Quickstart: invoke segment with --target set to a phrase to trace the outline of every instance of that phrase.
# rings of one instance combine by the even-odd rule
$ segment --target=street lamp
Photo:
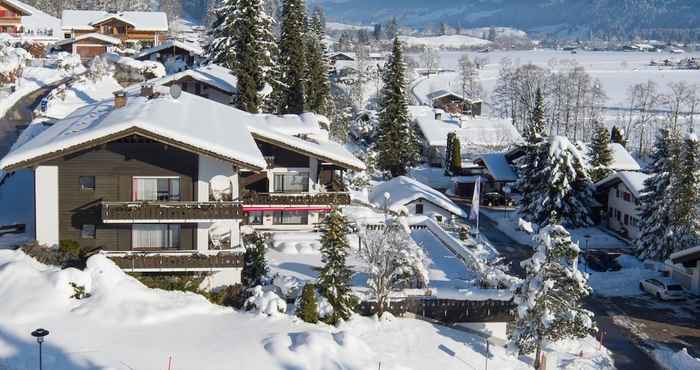
[[[34,330],[31,334],[32,336],[36,338],[37,342],[39,345],[39,370],[42,370],[43,366],[42,361],[42,344],[44,341],[44,337],[46,337],[49,333],[49,331],[42,328],[41,328]]]
[[[383,197],[384,195],[385,203],[385,224],[388,219],[388,203],[391,196],[392,195],[388,192],[384,192]]]

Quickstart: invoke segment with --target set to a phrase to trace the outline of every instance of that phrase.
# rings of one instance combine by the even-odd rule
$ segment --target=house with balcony
[[[31,9],[21,2],[14,0],[0,0],[0,33],[21,33],[23,28],[22,25],[22,17],[31,16],[32,14]]]
[[[619,171],[612,174],[595,184],[596,198],[603,206],[603,211],[601,217],[601,223],[611,230],[628,239],[636,239],[640,234],[639,223],[640,201],[644,188],[644,181],[651,176],[642,172],[628,171]]]
[[[148,60],[162,63],[166,68],[166,72],[169,74],[180,72],[193,68],[199,65],[205,60],[204,51],[199,45],[193,43],[175,40],[168,40],[155,46],[143,50],[133,58],[143,61]]]
[[[332,205],[349,204],[349,196],[336,186],[338,177],[347,169],[364,169],[364,165],[338,144],[293,136],[266,126],[278,121],[294,121],[292,116],[276,117],[249,114],[192,94],[170,95],[167,89],[146,87],[137,92],[116,92],[114,100],[99,102],[79,109],[14,150],[0,161],[0,168],[9,172],[21,169],[32,169],[34,174],[36,241],[52,248],[64,240],[75,240],[84,250],[104,253],[125,270],[144,273],[195,272],[215,273],[222,285],[239,282],[241,265],[241,224],[272,230],[310,228]]]
[[[64,39],[74,39],[89,34],[102,34],[119,40],[128,47],[132,47],[139,43],[141,47],[146,48],[159,45],[165,38],[169,28],[166,14],[161,12],[127,11],[120,12],[93,10],[64,10],[62,14],[62,30]],[[88,45],[93,48],[97,46]]]

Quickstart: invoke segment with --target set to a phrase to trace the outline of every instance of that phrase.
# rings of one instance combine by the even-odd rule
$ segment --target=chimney
[[[149,99],[153,98],[154,96],[154,86],[151,84],[143,84],[141,87],[141,91],[140,95]]]
[[[113,93],[114,97],[114,108],[117,109],[124,107],[127,103],[127,95],[125,91],[124,90],[120,90]]]

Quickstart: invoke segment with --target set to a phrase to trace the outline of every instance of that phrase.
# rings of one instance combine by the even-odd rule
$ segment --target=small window
[[[443,217],[440,215],[435,215],[435,218],[438,223],[442,223],[443,221]]]
[[[614,216],[614,210],[611,206],[609,209],[609,218],[613,218]]]
[[[424,210],[424,208],[423,204],[416,204],[415,209],[415,213],[418,214],[423,214]]]
[[[96,228],[94,224],[83,224],[81,228],[81,238],[84,239],[95,239],[96,237]]]
[[[616,188],[616,198],[620,198],[620,193],[619,189]]]
[[[95,189],[95,177],[93,176],[81,176],[80,179],[80,186],[81,190],[88,191],[94,191]]]
[[[628,202],[631,202],[631,194],[628,192],[624,192],[623,197],[624,200]]]
[[[624,224],[627,225],[629,224],[629,217],[626,213],[624,216]]]
[[[248,215],[247,220],[249,225],[262,225],[263,223],[263,212],[261,211],[253,211],[248,213]]]
[[[65,33],[64,36],[65,39],[67,39],[71,38],[71,34],[69,33]]]
[[[616,210],[616,217],[618,221],[621,221],[621,212],[618,210]]]

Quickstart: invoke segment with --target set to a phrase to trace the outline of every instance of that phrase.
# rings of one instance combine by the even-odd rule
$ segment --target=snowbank
[[[642,293],[639,287],[639,282],[648,278],[659,277],[659,273],[653,270],[645,269],[641,261],[637,260],[634,256],[624,255],[617,258],[617,262],[623,267],[620,271],[599,272],[591,271],[589,278],[589,284],[593,289],[593,293],[604,296],[631,296],[638,295]]]
[[[686,347],[676,353],[668,349],[662,348],[664,349],[657,349],[653,351],[653,355],[658,364],[662,366],[663,368],[671,370],[700,370],[700,359],[695,358],[688,354]]]

